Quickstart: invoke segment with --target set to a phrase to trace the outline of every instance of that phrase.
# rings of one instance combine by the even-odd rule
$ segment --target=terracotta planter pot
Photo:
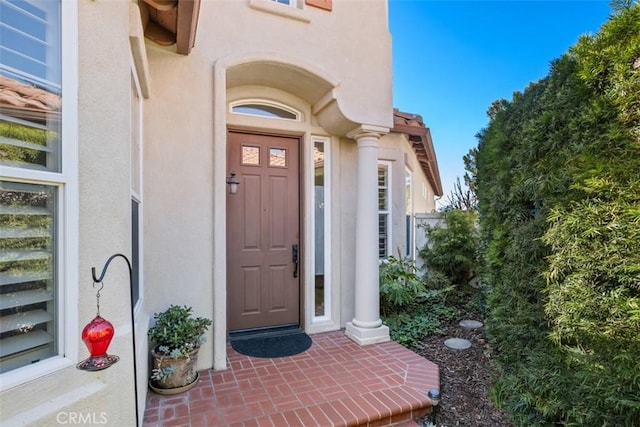
[[[155,391],[164,390],[164,394],[168,394],[168,390],[173,390],[177,393],[185,391],[195,386],[199,378],[198,373],[196,369],[199,349],[196,349],[187,356],[180,356],[177,358],[157,353],[155,348],[151,350],[154,361],[153,369],[160,369],[173,371],[161,380],[155,380],[151,379],[149,382],[150,387]]]

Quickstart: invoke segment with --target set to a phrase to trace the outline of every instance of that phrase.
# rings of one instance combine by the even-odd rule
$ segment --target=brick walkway
[[[172,396],[158,395],[149,390],[143,426],[275,426],[385,426],[417,418],[431,411],[431,403],[427,396],[429,389],[439,389],[439,371],[435,364],[393,342],[362,346],[355,344],[344,335],[344,330],[312,335],[313,345],[309,350],[296,356],[270,359],[253,358],[239,354],[228,345],[227,352],[229,370],[221,371],[200,371],[200,382],[187,393]]]

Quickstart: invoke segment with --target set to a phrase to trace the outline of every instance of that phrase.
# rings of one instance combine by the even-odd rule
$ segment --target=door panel
[[[299,280],[293,260],[292,246],[299,244],[299,138],[261,135],[229,131],[228,136],[227,176],[234,171],[240,182],[237,194],[227,194],[227,260],[228,330],[234,330],[274,326],[299,322]]]

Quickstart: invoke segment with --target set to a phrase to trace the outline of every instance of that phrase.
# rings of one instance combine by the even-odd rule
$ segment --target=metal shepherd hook
[[[94,284],[99,283],[102,285],[98,291],[98,296],[104,285],[103,280],[111,261],[117,257],[123,258],[126,262],[128,267],[129,275],[130,301],[130,310],[133,347],[133,368],[134,384],[135,406],[136,426],[139,426],[138,414],[139,416],[138,400],[137,379],[136,347],[134,315],[133,296],[132,265],[128,258],[122,254],[118,253],[111,256],[106,262],[101,273],[100,278],[96,277],[96,271],[95,266],[91,268]],[[99,295],[98,297],[98,314],[99,312]]]

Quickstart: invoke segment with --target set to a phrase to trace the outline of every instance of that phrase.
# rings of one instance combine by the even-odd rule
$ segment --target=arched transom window
[[[253,99],[249,100],[242,100],[231,103],[230,108],[231,112],[240,114],[271,118],[291,120],[300,121],[302,116],[301,112],[295,109],[280,103],[264,100]]]

